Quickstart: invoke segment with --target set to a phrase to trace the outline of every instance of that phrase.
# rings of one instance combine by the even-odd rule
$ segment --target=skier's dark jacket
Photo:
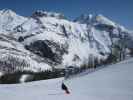
[[[63,82],[61,88],[67,93],[65,94],[70,94],[70,93],[67,87]]]
[[[63,83],[62,84],[62,89],[64,90],[68,90],[67,86]]]

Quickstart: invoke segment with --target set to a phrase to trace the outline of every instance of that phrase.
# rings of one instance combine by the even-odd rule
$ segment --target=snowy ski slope
[[[73,78],[69,80],[63,82],[69,87],[71,94],[65,94],[64,91],[61,90],[61,83],[63,80],[63,78],[54,79],[41,81],[28,83],[9,85],[0,85],[0,100],[133,100],[133,59],[132,59],[113,65],[111,65],[109,66],[84,76]]]

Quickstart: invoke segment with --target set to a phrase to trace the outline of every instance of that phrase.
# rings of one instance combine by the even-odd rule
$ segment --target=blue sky
[[[129,29],[133,29],[133,0],[0,0],[0,9],[11,9],[18,13],[19,14],[25,16],[29,16],[36,10],[43,10],[56,12],[60,12],[64,14],[67,17],[72,20],[77,17],[84,13],[90,13],[103,14],[103,15],[108,17],[114,21],[125,26],[125,27]]]

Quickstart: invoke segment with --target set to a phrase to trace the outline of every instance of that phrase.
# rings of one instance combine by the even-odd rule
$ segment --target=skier
[[[67,87],[63,82],[61,86],[62,90],[63,90],[67,93],[65,94],[70,94],[70,93]]]

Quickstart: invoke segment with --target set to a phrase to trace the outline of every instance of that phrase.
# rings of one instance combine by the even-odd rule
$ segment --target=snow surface
[[[104,68],[89,74],[87,74],[87,75],[69,79],[64,81],[64,79],[62,78],[47,80],[35,82],[19,84],[9,85],[0,85],[0,100],[55,100],[53,99],[60,100],[133,100],[133,66],[133,59],[131,59],[117,64],[108,66]],[[61,90],[61,84],[63,80],[67,86],[68,86],[71,93],[69,94],[65,94],[64,91]]]

